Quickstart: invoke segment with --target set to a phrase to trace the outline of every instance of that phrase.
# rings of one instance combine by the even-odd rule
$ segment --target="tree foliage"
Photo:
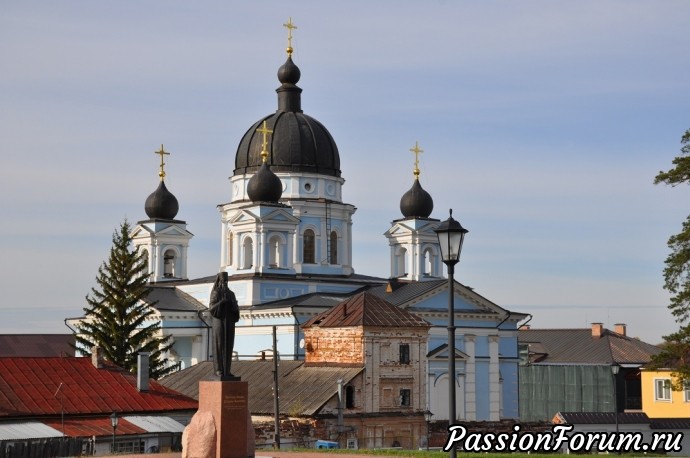
[[[665,261],[664,278],[664,288],[672,295],[668,307],[680,326],[678,331],[664,337],[664,345],[661,353],[653,358],[652,367],[657,368],[665,367],[673,369],[673,375],[677,378],[673,389],[682,389],[685,385],[690,384],[690,229],[690,215],[682,225],[682,231],[670,237],[667,244],[671,251]],[[660,171],[654,180],[655,184],[663,183],[674,186],[684,183],[690,183],[690,128],[684,134],[681,140],[681,154],[672,160],[674,167],[667,171]]]
[[[175,366],[166,366],[162,355],[172,347],[169,337],[162,337],[160,321],[156,316],[155,303],[148,303],[146,299],[152,289],[148,286],[147,263],[145,255],[131,247],[130,226],[126,219],[113,234],[112,243],[108,260],[99,267],[96,279],[97,287],[91,287],[91,294],[86,296],[85,318],[77,324],[76,347],[83,353],[89,355],[94,346],[99,346],[108,360],[125,369],[135,372],[137,365],[137,354],[143,352],[150,353],[149,373],[151,377],[157,379],[175,370]]]

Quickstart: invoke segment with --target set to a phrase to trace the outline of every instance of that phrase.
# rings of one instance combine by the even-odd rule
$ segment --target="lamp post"
[[[457,221],[452,216],[452,210],[451,208],[449,218],[445,221],[441,223],[435,231],[437,235],[440,247],[442,261],[447,267],[448,273],[449,295],[448,310],[449,314],[448,323],[448,372],[449,394],[449,428],[453,424],[456,419],[455,362],[455,335],[454,312],[454,266],[458,263],[465,235],[468,231]],[[456,450],[454,446],[450,450],[450,458],[456,458]]]
[[[429,438],[430,422],[433,415],[434,414],[427,409],[424,413],[426,424],[426,451],[429,451]]]
[[[119,420],[118,416],[116,412],[113,412],[110,417],[111,423],[113,429],[112,444],[112,453],[115,454],[116,450],[115,451],[116,437],[116,431],[118,424]]]
[[[613,378],[613,382],[614,404],[613,402],[615,420],[616,436],[619,437],[619,424],[617,403],[618,399],[617,398],[617,376],[620,370],[620,365],[614,362],[611,366],[611,370]]]

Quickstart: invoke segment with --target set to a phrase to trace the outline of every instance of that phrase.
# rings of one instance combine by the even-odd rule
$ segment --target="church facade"
[[[390,271],[377,278],[356,274],[352,257],[352,227],[356,206],[342,201],[343,180],[337,144],[324,125],[304,112],[301,105],[300,70],[292,59],[292,46],[288,46],[287,61],[278,69],[277,110],[253,123],[239,141],[227,202],[218,205],[222,235],[219,245],[220,270],[229,273],[228,285],[239,301],[241,316],[236,328],[235,350],[237,359],[253,359],[272,352],[273,333],[277,334],[277,349],[282,359],[305,360],[304,323],[359,292],[368,291],[429,323],[427,351],[418,353],[426,381],[421,410],[432,410],[435,420],[448,419],[447,327],[448,282],[444,278],[436,230],[441,220],[432,218],[433,198],[421,187],[419,168],[415,162],[413,185],[400,199],[401,218],[392,222],[385,235],[390,248]],[[163,165],[164,151],[161,147],[161,178],[158,189],[147,199],[145,209],[149,218],[138,222],[132,233],[136,248],[145,252],[149,261],[152,291],[150,298],[161,321],[163,334],[172,336],[175,343],[168,360],[184,367],[212,358],[210,327],[206,310],[215,272],[211,268],[208,277],[189,279],[186,266],[191,235],[185,221],[175,219],[179,208],[175,197],[165,187]],[[459,420],[497,420],[501,418],[518,418],[518,358],[517,327],[526,315],[508,311],[457,282],[455,286],[456,358],[457,409]]]

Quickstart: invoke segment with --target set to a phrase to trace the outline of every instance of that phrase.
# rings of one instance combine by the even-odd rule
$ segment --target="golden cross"
[[[424,152],[424,150],[420,148],[419,147],[418,142],[416,142],[414,147],[409,150],[415,154],[415,167],[413,172],[416,178],[418,178],[420,173],[419,166],[419,154]]]
[[[292,44],[292,30],[298,28],[292,22],[291,18],[290,16],[288,22],[282,25],[288,29],[288,46],[286,50],[289,56],[290,55],[291,55],[293,51]]]
[[[165,153],[164,148],[162,143],[161,146],[160,151],[157,151],[153,153],[155,154],[159,154],[161,158],[159,176],[162,182],[163,181],[165,176],[166,176],[164,169],[165,164],[164,159],[164,155],[170,155],[169,151]]]
[[[267,128],[267,124],[265,120],[264,120],[261,128],[258,128],[257,131],[263,135],[262,144],[262,152],[261,150],[262,163],[266,163],[268,158],[267,145],[267,135],[273,133],[273,131]]]

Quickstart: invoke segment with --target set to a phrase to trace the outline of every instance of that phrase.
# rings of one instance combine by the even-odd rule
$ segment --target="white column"
[[[229,264],[229,260],[227,258],[228,249],[227,244],[227,239],[228,235],[227,230],[227,222],[223,219],[221,227],[221,253],[220,262],[221,266],[225,267]]]
[[[260,240],[259,247],[257,247],[257,251],[260,251],[259,258],[259,264],[255,264],[256,268],[262,269],[268,265],[268,254],[267,239],[267,235],[266,230],[262,227],[260,233]]]
[[[489,355],[490,359],[489,372],[489,421],[496,421],[500,420],[501,402],[500,390],[501,390],[500,382],[499,363],[499,335],[491,335],[488,337],[489,345]]]
[[[466,410],[466,420],[472,421],[476,420],[476,379],[475,356],[475,335],[464,335],[465,341],[465,348],[468,355],[468,359],[466,362],[466,369],[465,386],[466,394],[465,398]]]

